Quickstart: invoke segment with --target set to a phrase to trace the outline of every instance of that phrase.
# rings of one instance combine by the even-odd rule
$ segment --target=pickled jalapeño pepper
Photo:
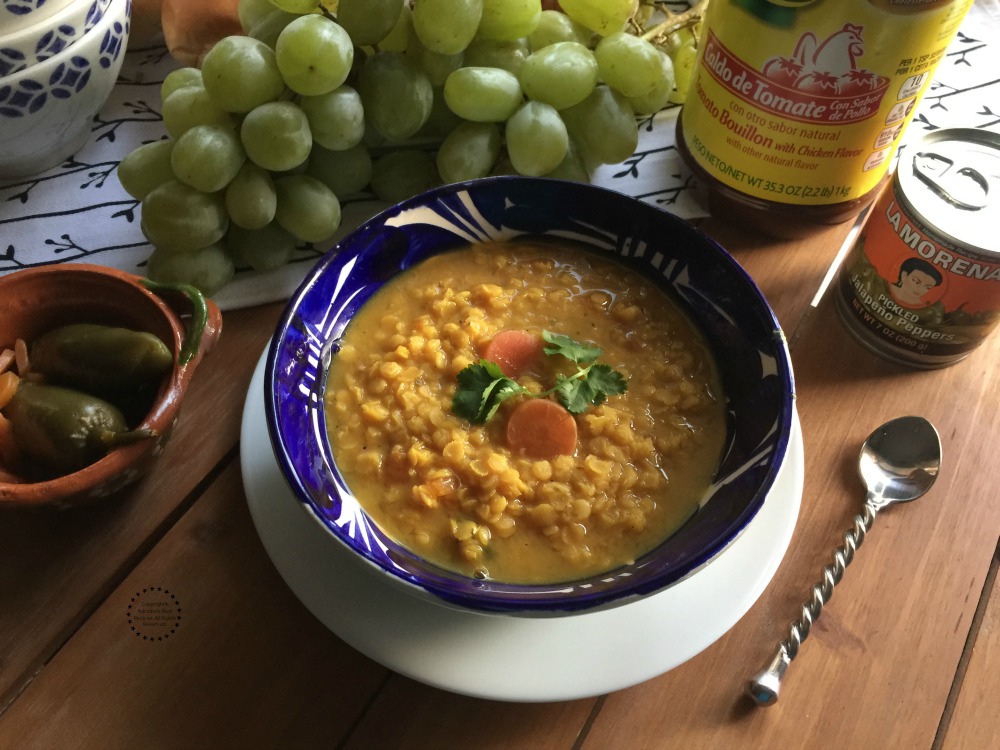
[[[105,394],[135,390],[158,383],[162,377],[173,365],[173,355],[164,342],[151,333],[124,328],[84,323],[63,326],[45,333],[33,342],[30,349],[32,368],[43,373],[50,381],[79,388],[90,393]]]
[[[4,414],[11,423],[15,440],[23,457],[46,475],[51,476],[68,474],[83,468],[100,459],[113,448],[157,436],[156,431],[144,429],[130,430],[120,410],[104,400],[70,388],[40,384],[22,380],[13,398],[4,409]]]

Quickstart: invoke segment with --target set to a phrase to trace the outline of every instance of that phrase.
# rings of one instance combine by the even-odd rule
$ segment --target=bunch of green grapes
[[[637,115],[654,113],[682,94],[675,84],[675,68],[685,64],[683,39],[659,47],[634,32],[638,0],[560,0],[559,10],[535,0],[239,0],[238,13],[245,34],[223,38],[206,53],[200,67],[172,71],[162,83],[162,116],[169,138],[139,147],[122,161],[117,172],[124,189],[142,203],[142,230],[154,248],[146,272],[154,280],[191,283],[211,295],[227,283],[238,264],[265,272],[286,264],[298,244],[328,241],[340,225],[341,197],[369,190],[383,201],[397,202],[438,184],[508,173],[588,181],[596,165],[620,163],[634,153],[638,139]]]

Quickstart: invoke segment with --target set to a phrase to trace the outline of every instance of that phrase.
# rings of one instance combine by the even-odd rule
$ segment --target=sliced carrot
[[[544,343],[538,335],[522,330],[506,330],[499,333],[484,347],[482,358],[495,363],[499,366],[504,375],[513,378],[518,376],[540,360],[543,354]]]
[[[557,402],[547,399],[529,399],[518,405],[511,414],[508,420],[506,432],[507,445],[512,452],[537,459],[546,459],[561,455],[571,455],[575,452],[577,440],[577,425],[574,416]]]
[[[0,373],[6,372],[14,361],[15,357],[15,353],[12,349],[6,348],[0,351]]]
[[[2,409],[10,402],[17,390],[19,383],[19,378],[13,371],[0,373],[0,409]]]

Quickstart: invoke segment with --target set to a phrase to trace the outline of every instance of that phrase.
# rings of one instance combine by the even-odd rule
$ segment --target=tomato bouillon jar
[[[776,236],[802,236],[821,226],[851,220],[875,199],[887,180],[893,152],[933,74],[971,5],[973,0],[712,0],[707,11],[689,94],[678,120],[677,148],[706,190],[711,211]]]

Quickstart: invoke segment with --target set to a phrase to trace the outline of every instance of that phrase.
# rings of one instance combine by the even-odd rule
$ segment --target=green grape
[[[170,162],[170,157],[175,141],[165,139],[141,145],[124,157],[117,167],[117,174],[120,182],[125,191],[134,198],[141,201],[156,187],[174,178]]]
[[[416,134],[427,120],[433,103],[433,88],[427,76],[399,53],[379,53],[367,59],[361,68],[357,89],[361,97],[366,117],[369,122],[381,136],[391,141],[403,140]]]
[[[345,82],[353,64],[354,47],[351,38],[344,28],[332,20],[321,15],[312,14],[303,16],[289,23],[278,37],[274,53],[277,66],[286,85],[297,93],[304,95],[319,95],[333,90]]]
[[[216,43],[204,56],[201,67],[205,87],[214,104],[229,112],[244,113],[263,103],[278,99],[284,90],[285,84],[276,62],[274,51],[263,42],[246,36],[228,36]]]
[[[417,36],[413,35],[406,50],[407,58],[417,67],[425,73],[433,87],[442,86],[450,74],[462,66],[464,53],[460,52],[453,55],[446,55],[434,52],[428,49],[422,44]]]
[[[261,19],[276,9],[275,5],[269,0],[239,0],[237,7],[237,18],[244,33],[248,33],[251,28]]]
[[[489,174],[499,155],[502,146],[499,128],[493,123],[464,122],[452,131],[441,144],[436,159],[437,169],[444,182],[448,183],[468,180],[483,177]]]
[[[477,38],[465,49],[463,64],[468,67],[478,67],[499,68],[518,76],[530,51],[526,39],[519,39],[512,41],[497,41]]]
[[[413,29],[422,42],[428,49],[441,54],[455,54],[463,51],[475,36],[483,11],[483,0],[419,0],[413,7]]]
[[[404,52],[408,45],[413,32],[412,15],[412,11],[408,3],[402,3],[401,12],[395,24],[392,29],[378,44],[380,52]]]
[[[355,45],[362,46],[379,44],[394,28],[402,12],[403,4],[400,0],[340,0],[337,12],[337,20],[349,34]]]
[[[141,228],[148,240],[157,248],[170,252],[191,252],[210,245],[223,237],[229,221],[221,193],[203,193],[175,179],[160,185],[148,193],[142,204]]]
[[[369,151],[362,143],[345,150],[332,151],[318,146],[313,147],[305,174],[315,178],[323,183],[339,197],[361,192],[367,187],[371,179],[373,166]]]
[[[168,284],[184,284],[193,286],[207,296],[212,296],[223,288],[232,278],[235,272],[234,264],[221,242],[217,242],[190,253],[179,253],[169,252],[157,246],[147,261],[146,274],[152,281]]]
[[[585,155],[601,163],[612,164],[619,163],[633,154],[638,144],[638,129],[632,109],[623,95],[605,85],[598,85],[588,98],[576,105],[561,112],[570,134],[578,143]]]
[[[570,139],[566,154],[562,162],[553,170],[545,174],[545,177],[586,183],[590,182],[591,176],[580,151],[572,139]]]
[[[560,0],[560,6],[563,12],[578,23],[602,36],[606,36],[623,30],[628,20],[636,10],[638,6],[638,0]]]
[[[308,120],[302,109],[292,102],[282,101],[262,104],[247,114],[241,126],[240,136],[248,157],[259,166],[272,171],[284,171],[294,169],[307,159],[313,142]]]
[[[332,91],[321,95],[302,97],[299,104],[307,118],[314,142],[328,149],[337,150],[350,148],[361,142],[365,131],[364,109],[359,93],[349,86],[343,85]]]
[[[672,103],[682,104],[687,96],[694,67],[697,60],[697,40],[693,35],[689,35],[686,42],[682,43],[671,56],[675,80],[675,88],[670,97]]]
[[[258,229],[267,225],[273,220],[276,209],[276,192],[272,178],[268,171],[250,161],[246,161],[239,172],[227,186],[225,192],[225,205],[231,221],[230,232],[236,226],[246,229]]]
[[[308,14],[313,12],[319,7],[321,0],[269,0],[276,7],[287,12],[297,14]]]
[[[531,99],[544,102],[558,109],[570,107],[584,100],[593,91],[598,79],[598,64],[593,53],[586,47],[576,42],[559,42],[542,48],[528,57],[520,75],[520,82],[525,94]]]
[[[574,21],[568,16],[561,12],[553,10],[546,10],[542,12],[537,28],[528,37],[529,48],[533,52],[555,43],[562,42],[577,42],[588,46],[593,32]]]
[[[490,172],[489,176],[519,176],[519,174],[506,154],[502,154],[493,168]]]
[[[371,184],[372,189],[378,198],[390,203],[397,203],[439,185],[440,180],[434,159],[427,152],[417,149],[402,149],[387,153],[374,163]]]
[[[203,87],[203,79],[201,69],[193,67],[182,67],[171,71],[166,75],[161,85],[160,91],[161,101],[166,99],[170,94],[179,89],[188,86],[196,86]]]
[[[684,26],[670,34],[666,39],[658,42],[660,49],[672,58],[677,51],[683,46],[696,41],[696,35],[692,26]]]
[[[287,25],[301,16],[273,8],[271,12],[257,20],[247,32],[247,36],[259,40],[272,49],[276,46],[278,37]]]
[[[214,192],[223,189],[236,176],[246,159],[246,154],[238,136],[231,128],[217,125],[200,125],[189,129],[177,139],[171,154],[171,166],[177,179],[203,192]]]
[[[362,144],[370,149],[377,149],[391,144],[385,137],[376,130],[369,119],[365,124],[365,134],[362,140]]]
[[[640,97],[628,97],[629,103],[636,115],[654,114],[662,109],[668,104],[675,89],[675,79],[673,65],[670,58],[665,53],[660,52],[661,73],[656,86],[648,93]]]
[[[303,242],[316,243],[329,239],[340,225],[341,217],[341,207],[336,195],[323,183],[317,179],[306,174],[299,174],[280,177],[275,180],[275,186],[277,193],[277,205],[275,220],[281,227]]]
[[[537,28],[541,14],[541,0],[483,0],[482,15],[477,33],[478,37],[503,41],[512,41],[529,35]]]
[[[225,238],[225,244],[230,256],[238,263],[246,265],[258,272],[274,271],[288,264],[294,252],[297,242],[295,237],[279,226],[275,221],[260,228],[248,229],[232,224]]]
[[[662,74],[662,67],[659,50],[651,43],[628,33],[623,32],[606,36],[597,46],[594,53],[602,80],[607,84],[627,97],[640,97],[652,91],[660,81]]]
[[[509,118],[522,103],[523,97],[520,84],[516,76],[509,72],[498,68],[466,67],[456,71],[449,76],[444,87],[444,98],[451,110],[464,119],[479,122],[501,122]]]
[[[450,133],[464,121],[449,108],[445,100],[442,88],[435,88],[431,111],[427,120],[417,134],[418,137],[424,137],[439,140]]]
[[[514,167],[518,173],[529,176],[539,176],[555,170],[565,158],[568,148],[569,139],[566,127],[555,107],[539,101],[528,101],[507,121],[505,129],[508,153]]]
[[[235,127],[232,116],[213,102],[207,91],[203,87],[193,85],[174,90],[162,103],[162,116],[165,129],[171,137],[177,138],[190,128],[199,125],[214,124]]]

